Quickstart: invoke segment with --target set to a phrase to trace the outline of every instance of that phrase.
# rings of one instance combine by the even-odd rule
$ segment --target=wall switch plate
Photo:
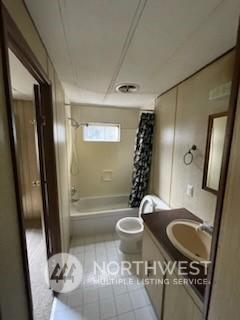
[[[193,198],[194,191],[194,187],[193,186],[188,184],[187,186],[187,190],[186,193],[189,198]]]

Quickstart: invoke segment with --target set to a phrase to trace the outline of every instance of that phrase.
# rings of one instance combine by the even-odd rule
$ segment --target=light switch
[[[194,187],[193,186],[188,184],[187,187],[187,192],[186,193],[188,197],[192,198],[194,193]]]

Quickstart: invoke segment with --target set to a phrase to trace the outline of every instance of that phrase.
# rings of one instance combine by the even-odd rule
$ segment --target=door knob
[[[33,181],[32,182],[32,186],[35,187],[40,186],[41,182],[40,180],[35,180]]]

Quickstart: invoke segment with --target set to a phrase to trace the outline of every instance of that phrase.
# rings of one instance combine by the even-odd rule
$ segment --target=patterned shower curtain
[[[147,191],[148,183],[150,175],[150,171],[152,152],[152,140],[154,125],[154,113],[142,113],[137,134],[135,148],[134,161],[133,168],[132,185],[132,189],[131,193],[129,197],[129,207],[139,207],[142,199],[146,195]]]

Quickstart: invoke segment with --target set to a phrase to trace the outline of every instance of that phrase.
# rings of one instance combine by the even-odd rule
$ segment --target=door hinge
[[[42,116],[42,114],[39,118],[40,121],[40,125],[45,126],[46,126],[46,120],[45,116]]]

